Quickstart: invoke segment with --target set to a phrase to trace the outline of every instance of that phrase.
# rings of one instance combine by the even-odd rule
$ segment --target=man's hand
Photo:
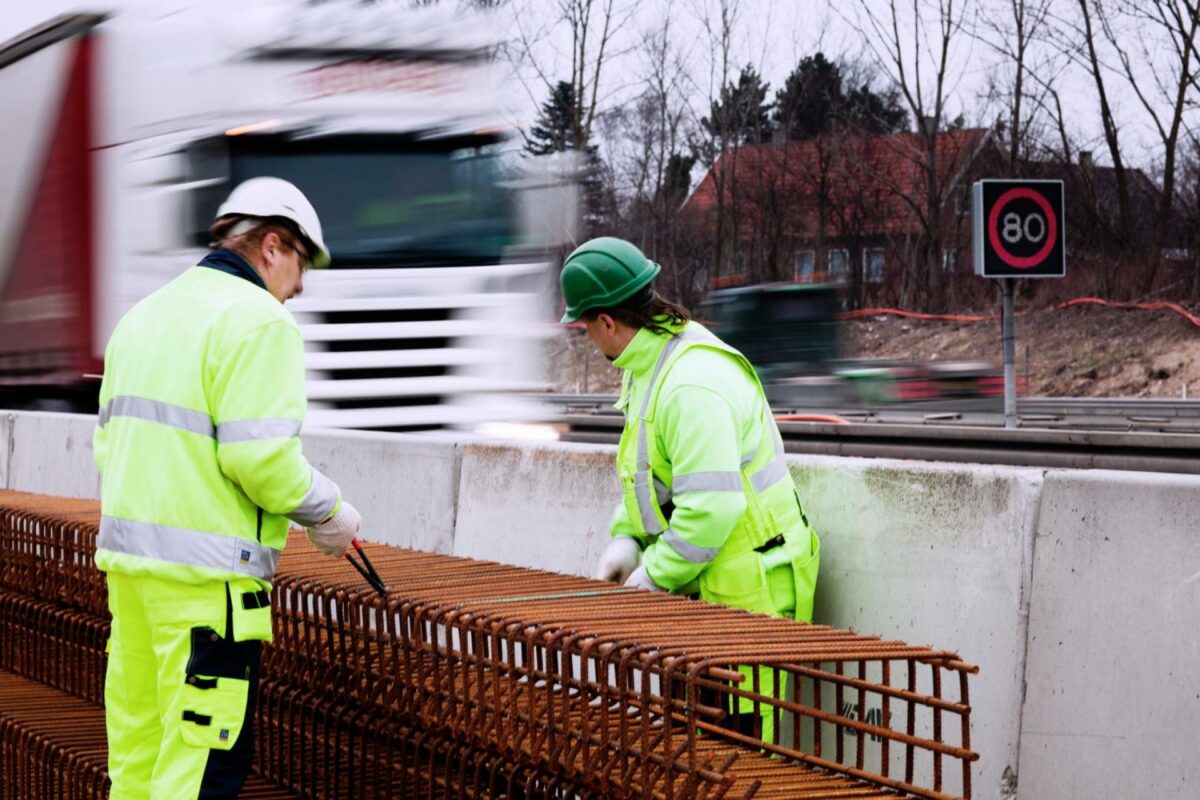
[[[637,567],[623,584],[627,587],[645,589],[656,592],[666,592],[666,590],[655,583],[648,573],[644,565]]]
[[[324,522],[307,529],[307,536],[316,549],[327,555],[340,558],[344,555],[361,526],[362,520],[358,511],[350,504],[343,499],[339,511],[332,517]]]
[[[636,540],[627,536],[619,536],[612,539],[599,560],[594,577],[601,580],[623,583],[639,565],[641,560],[641,548]]]

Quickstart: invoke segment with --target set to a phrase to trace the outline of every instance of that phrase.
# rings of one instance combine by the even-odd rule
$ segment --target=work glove
[[[641,548],[636,540],[627,536],[618,536],[611,540],[598,562],[594,577],[601,580],[623,583],[635,569],[639,566],[641,558]]]
[[[664,592],[668,591],[655,583],[648,573],[644,565],[637,567],[629,576],[624,585],[631,588],[645,589],[656,592]]]
[[[327,555],[340,558],[344,555],[361,526],[362,520],[358,511],[350,504],[343,500],[337,513],[325,521],[307,529],[307,537],[316,549]]]

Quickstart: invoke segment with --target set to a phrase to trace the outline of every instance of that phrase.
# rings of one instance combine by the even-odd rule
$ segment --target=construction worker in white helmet
[[[326,555],[342,557],[362,522],[335,484],[306,461],[299,437],[306,409],[302,336],[282,303],[302,291],[305,270],[330,263],[317,214],[300,190],[282,179],[263,177],[245,181],[231,192],[211,225],[211,251],[197,264],[137,304],[118,324],[107,346],[94,451],[102,476],[101,522],[95,563],[107,574],[112,626],[105,692],[112,800],[236,798],[248,774],[254,755],[252,727],[262,644],[273,636],[268,590],[291,523],[305,527],[313,544]]]

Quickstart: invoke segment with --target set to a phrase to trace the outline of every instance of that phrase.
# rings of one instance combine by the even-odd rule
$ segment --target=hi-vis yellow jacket
[[[625,370],[619,406],[627,417],[616,460],[624,497],[613,518],[611,535],[635,537],[644,548],[643,563],[650,578],[666,590],[689,594],[697,591],[703,599],[764,614],[810,620],[819,563],[819,540],[805,517],[784,459],[782,441],[762,388],[750,362],[699,324],[691,321],[672,337],[641,329],[613,365]]]
[[[94,449],[102,477],[102,517],[95,563],[104,571],[155,576],[190,583],[252,577],[268,587],[287,537],[288,519],[307,527],[329,519],[341,503],[339,488],[309,464],[302,453],[299,435],[306,409],[302,336],[290,314],[269,294],[250,266],[230,251],[217,251],[135,306],[119,323],[107,347]]]

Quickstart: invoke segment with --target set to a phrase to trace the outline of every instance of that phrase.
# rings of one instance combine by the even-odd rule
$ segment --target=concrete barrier
[[[9,466],[12,456],[12,450],[13,442],[11,436],[11,429],[15,422],[15,415],[11,412],[0,412],[0,487],[9,488],[8,478]]]
[[[4,486],[10,489],[85,498],[99,498],[99,473],[94,460],[92,442],[95,423],[95,416],[39,412],[16,412],[6,416],[9,420],[6,438],[7,473],[4,477]]]
[[[981,667],[981,676],[972,686],[972,747],[983,755],[973,771],[976,797],[998,797],[1016,768],[1019,748],[1019,718],[1013,711],[1020,707],[1029,595],[1031,551],[1042,481],[1041,470],[984,466],[811,456],[789,458],[803,506],[824,544],[814,615],[818,622],[957,651],[966,660]],[[947,789],[954,794],[959,776],[947,776]],[[876,708],[857,711],[867,717]]]
[[[1200,478],[1096,471],[1063,471],[814,456],[787,457],[807,511],[824,542],[816,609],[817,621],[954,650],[983,670],[972,686],[972,745],[982,756],[974,772],[976,798],[1049,797],[1141,796],[1194,797],[1200,774],[1191,743],[1200,710],[1200,551]],[[609,516],[619,497],[611,446],[486,444],[392,434],[305,432],[305,452],[365,514],[364,539],[571,573],[588,573],[607,542]],[[74,496],[96,496],[98,481],[91,453],[92,417],[44,413],[0,414],[0,486]]]
[[[361,539],[441,553],[452,553],[453,547],[462,447],[450,440],[435,440],[402,434],[370,433],[351,431],[306,431],[302,436],[305,454],[311,463],[339,485],[344,495],[364,517]]]
[[[1088,798],[1114,797],[1196,798],[1200,793],[1200,762],[1197,758],[1196,733],[1200,715],[1200,477],[1102,471],[1052,471],[1047,474],[1035,547],[1029,645],[1025,676],[1028,689],[1023,707],[1019,778],[1022,797]]]
[[[527,445],[471,444],[464,447],[454,554],[574,574],[589,574],[608,540],[609,521],[620,494],[614,466],[615,447],[579,444]]]

